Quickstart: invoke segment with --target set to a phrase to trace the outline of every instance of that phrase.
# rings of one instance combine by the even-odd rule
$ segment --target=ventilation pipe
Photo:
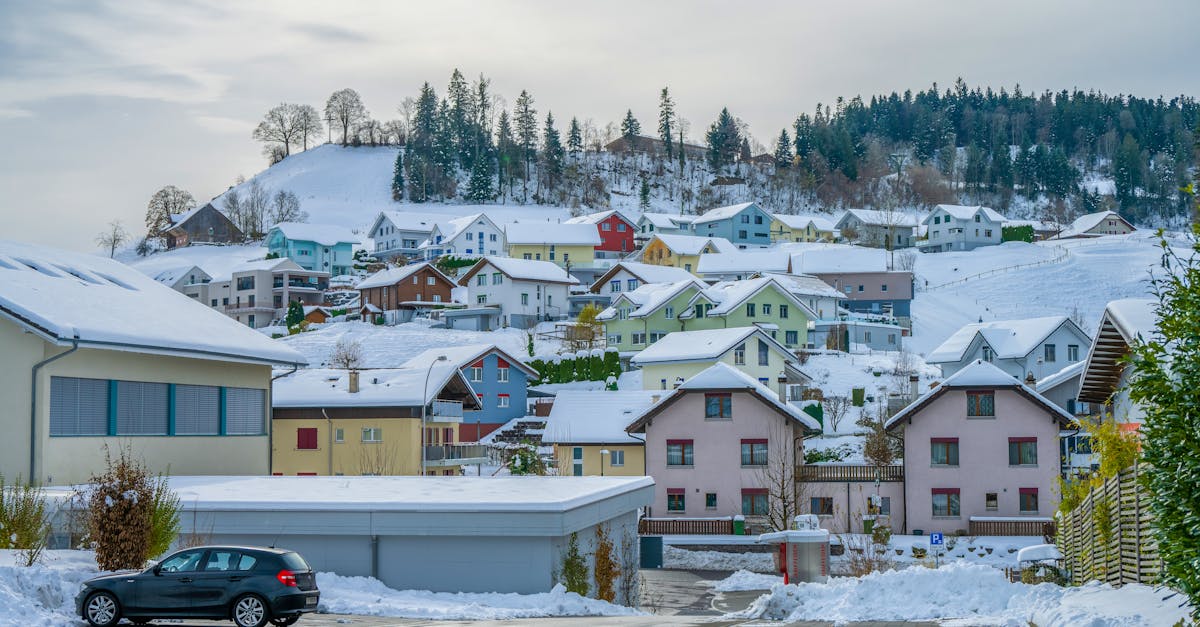
[[[359,372],[355,370],[351,370],[348,374],[348,391],[353,394],[359,392]]]

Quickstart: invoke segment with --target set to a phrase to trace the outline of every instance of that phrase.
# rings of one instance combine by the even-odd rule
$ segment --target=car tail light
[[[279,582],[286,586],[293,587],[297,587],[296,576],[292,571],[286,569],[279,571],[276,577]]]

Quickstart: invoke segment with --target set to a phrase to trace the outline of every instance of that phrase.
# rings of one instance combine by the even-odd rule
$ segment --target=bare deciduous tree
[[[290,147],[300,139],[302,134],[299,122],[299,105],[288,103],[281,103],[268,111],[251,136],[256,140],[280,146],[285,157],[290,155]]]
[[[351,370],[357,369],[361,366],[363,358],[361,344],[356,340],[352,340],[345,338],[340,338],[330,355],[329,362],[330,367]]]
[[[893,464],[897,457],[897,446],[894,440],[884,428],[884,420],[881,416],[877,416],[866,410],[857,424],[867,429],[868,433],[864,436],[863,457],[867,463],[877,467],[887,466]]]
[[[105,231],[99,234],[96,238],[97,245],[104,249],[109,250],[111,259],[115,254],[115,250],[128,240],[128,234],[119,220],[114,220],[108,224],[108,226]]]
[[[302,149],[307,150],[310,140],[316,143],[316,138],[323,129],[323,126],[320,114],[315,108],[310,105],[297,105],[295,112],[296,129],[300,137]]]
[[[359,464],[359,473],[363,475],[382,476],[398,474],[397,464],[399,460],[398,450],[394,444],[390,445],[380,442],[374,442],[360,447]]]
[[[917,257],[916,253],[910,250],[905,250],[895,254],[895,269],[906,271],[910,271],[914,270]]]
[[[330,125],[341,130],[341,142],[343,146],[348,144],[357,125],[367,118],[367,112],[358,93],[354,90],[347,88],[333,93],[329,98],[325,106],[325,115]]]
[[[190,193],[173,185],[167,185],[155,193],[149,201],[146,217],[146,224],[149,238],[160,238],[165,230],[172,226],[171,216],[183,213],[195,207],[196,202]]]
[[[795,477],[797,461],[801,458],[798,442],[800,437],[790,426],[774,425],[770,433],[766,463],[758,468],[757,473],[761,487],[767,490],[767,511],[765,515],[766,523],[775,531],[790,529],[794,518],[800,513],[800,505],[803,492],[803,484],[799,484]]]
[[[283,222],[305,222],[308,218],[307,212],[301,209],[299,200],[295,194],[286,190],[280,190],[271,198],[269,211],[271,224],[277,224]]]
[[[851,406],[850,399],[843,395],[826,397],[823,402],[824,408],[824,415],[826,422],[830,427],[833,432],[837,432],[842,421],[848,413]]]

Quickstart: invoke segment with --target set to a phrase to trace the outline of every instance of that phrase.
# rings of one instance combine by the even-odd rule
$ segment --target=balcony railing
[[[431,405],[430,411],[428,417],[440,417],[457,418],[461,419],[463,415],[463,410],[462,403],[458,401],[438,400],[434,400]]]
[[[902,466],[896,465],[878,467],[864,464],[827,464],[813,465],[807,464],[796,467],[796,481],[807,482],[873,482],[878,478],[882,482],[900,482],[904,480]]]
[[[487,446],[480,444],[450,444],[446,445],[428,445],[424,447],[426,462],[480,463],[488,458]]]
[[[300,289],[323,290],[328,289],[328,283],[313,283],[302,280],[293,279],[286,282],[288,289]],[[282,289],[286,283],[280,279],[276,279],[273,283],[273,289]]]

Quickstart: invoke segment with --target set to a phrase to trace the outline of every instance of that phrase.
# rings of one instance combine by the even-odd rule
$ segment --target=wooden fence
[[[1138,470],[1136,466],[1104,481],[1103,485],[1093,487],[1081,504],[1058,522],[1058,547],[1065,557],[1064,562],[1071,574],[1072,584],[1079,585],[1092,579],[1117,585],[1125,583],[1156,583],[1161,572],[1161,563],[1152,534],[1153,519],[1148,506],[1148,493],[1138,482]]]
[[[797,466],[795,474],[796,481],[801,482],[874,482],[877,478],[882,482],[900,482],[904,481],[903,466],[895,465],[877,467],[872,465],[858,464],[806,464]]]
[[[733,518],[711,518],[697,519],[675,518],[643,518],[639,520],[638,531],[639,535],[733,535]]]
[[[1047,538],[1047,542],[1052,542],[1055,536],[1054,523],[1048,519],[1017,520],[978,518],[972,517],[969,522],[969,535],[974,536],[1040,536]]]

